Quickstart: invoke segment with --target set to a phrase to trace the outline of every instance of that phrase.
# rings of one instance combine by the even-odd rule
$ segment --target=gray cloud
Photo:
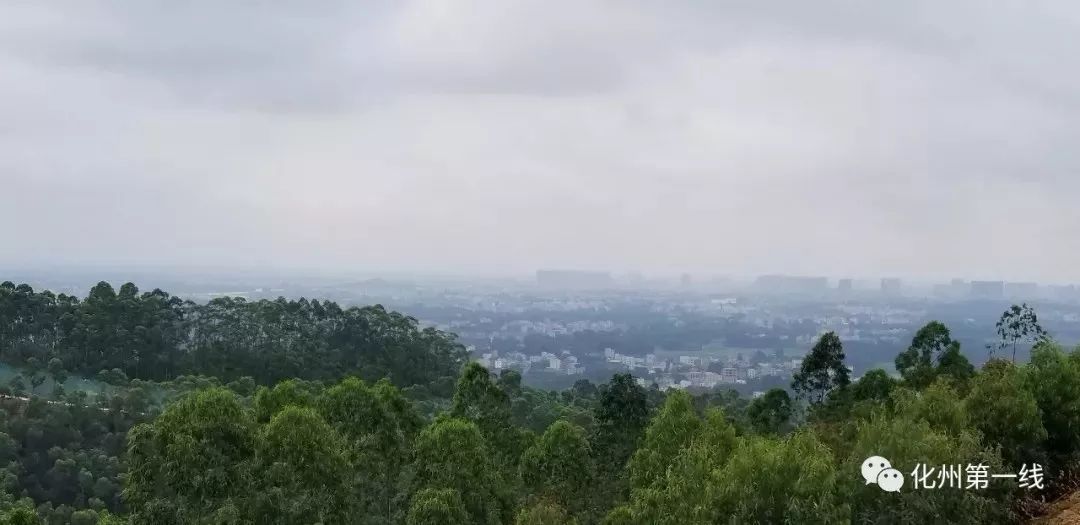
[[[794,2],[474,2],[120,2],[23,3],[0,6],[0,193],[0,263],[35,261],[260,264],[457,271],[525,271],[544,266],[728,273],[791,272],[868,276],[884,274],[1080,281],[1080,213],[1072,201],[1080,190],[1077,153],[1080,70],[1075,38],[1080,9],[1067,2]]]

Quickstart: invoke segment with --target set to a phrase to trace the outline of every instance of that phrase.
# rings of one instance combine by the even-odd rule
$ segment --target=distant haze
[[[3,3],[0,15],[0,265],[113,264],[276,266],[434,272],[527,273],[539,268],[623,271],[999,279],[1080,282],[1080,5],[1075,2],[900,1],[541,2],[529,1],[258,2],[105,0]]]

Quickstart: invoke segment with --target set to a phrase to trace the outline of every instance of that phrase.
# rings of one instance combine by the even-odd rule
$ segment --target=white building
[[[697,386],[711,388],[721,381],[721,375],[711,372],[704,372],[694,371],[686,374],[688,379],[693,386]]]
[[[738,370],[733,367],[726,367],[721,370],[720,381],[726,383],[735,383],[738,379]]]
[[[694,356],[687,356],[679,356],[679,362],[684,365],[691,366],[700,366],[702,361],[700,357]]]

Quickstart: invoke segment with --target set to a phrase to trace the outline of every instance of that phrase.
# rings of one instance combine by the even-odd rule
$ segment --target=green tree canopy
[[[353,497],[349,490],[348,466],[343,438],[321,418],[313,408],[290,405],[278,413],[259,431],[256,442],[254,482],[256,498],[252,519],[258,523],[296,524],[341,522],[353,512]]]
[[[579,513],[585,510],[588,500],[585,496],[590,491],[593,474],[593,470],[590,447],[584,429],[565,421],[557,421],[523,454],[520,468],[523,482],[526,489],[538,500],[549,500],[574,513]]]
[[[715,475],[711,490],[710,522],[727,521],[739,523],[844,523],[850,514],[850,509],[840,496],[837,487],[839,482],[831,453],[811,432],[800,431],[782,440],[758,437],[750,437],[742,441],[723,468]]]
[[[575,525],[579,522],[574,518],[569,516],[565,510],[556,504],[545,502],[541,502],[530,506],[522,508],[517,515],[514,522],[515,525]]]
[[[355,483],[354,497],[360,512],[381,517],[390,523],[398,510],[395,504],[398,480],[409,459],[413,443],[420,425],[420,417],[411,404],[389,381],[383,380],[371,387],[358,378],[349,378],[323,392],[316,403],[322,416],[346,441],[346,447],[354,465]]]
[[[852,387],[852,399],[856,402],[863,401],[884,402],[888,400],[893,390],[896,386],[896,381],[891,377],[882,369],[873,369],[864,374]]]
[[[995,360],[986,365],[981,374],[974,378],[970,392],[965,401],[965,407],[975,427],[980,431],[989,445],[999,447],[1006,463],[1018,471],[1022,465],[1032,463],[1046,463],[1042,451],[1043,443],[1047,437],[1037,402],[1033,394],[1025,388],[1021,370],[1010,362]]]
[[[215,388],[190,394],[165,410],[153,423],[134,427],[128,437],[128,473],[123,496],[130,506],[135,520],[153,522],[152,516],[170,515],[182,522],[195,523],[213,514],[218,508],[246,495],[250,483],[246,463],[254,455],[254,424],[233,393],[225,389]]]
[[[935,429],[924,417],[925,413],[914,411],[894,415],[880,413],[860,423],[854,446],[846,461],[842,463],[842,486],[838,489],[850,502],[852,508],[851,521],[858,523],[895,523],[899,515],[911,523],[1008,523],[1008,504],[1002,504],[1011,488],[999,483],[984,490],[968,490],[964,487],[913,490],[915,480],[910,476],[918,464],[938,469],[943,465],[986,465],[991,473],[1005,470],[999,457],[981,445],[977,432],[968,429],[954,435]],[[883,456],[908,479],[899,493],[889,493],[872,484],[868,485],[863,480],[860,468],[865,459],[872,456]],[[937,483],[936,473],[933,482]]]
[[[259,387],[256,392],[254,401],[255,415],[257,420],[264,423],[270,421],[273,416],[288,406],[308,407],[313,405],[314,397],[308,389],[297,380],[289,379],[276,384],[271,388]]]
[[[203,304],[186,301],[158,289],[143,293],[132,283],[124,283],[117,292],[108,282],[100,282],[91,289],[85,300],[46,291],[36,292],[28,285],[0,287],[0,345],[0,359],[17,364],[34,364],[28,378],[40,386],[47,363],[56,358],[63,367],[47,369],[62,376],[69,372],[92,375],[101,370],[117,370],[132,378],[166,380],[189,374],[215,375],[225,383],[247,376],[264,385],[286,379],[335,380],[352,373],[373,380],[388,376],[401,385],[431,385],[448,376],[455,376],[468,354],[452,335],[432,328],[420,328],[416,319],[377,305],[344,309],[331,301],[279,299],[251,301],[235,297],[220,297]]]
[[[489,448],[496,456],[496,464],[505,468],[518,463],[519,457],[523,449],[519,433],[511,421],[511,404],[507,393],[493,380],[488,370],[478,363],[472,362],[465,367],[460,377],[454,394],[450,415],[454,417],[474,422],[480,430]],[[503,474],[510,474],[513,470],[508,470]]]
[[[677,525],[683,523],[707,523],[712,521],[713,517],[718,472],[724,467],[738,444],[735,430],[719,407],[707,410],[703,424],[688,447],[682,448],[669,469],[665,472],[663,480],[646,489],[638,489],[634,491],[630,506],[624,508],[636,523],[650,523],[660,525]],[[608,519],[621,519],[618,514],[608,515]]]
[[[959,342],[952,339],[949,329],[942,323],[938,321],[931,321],[917,331],[908,349],[898,355],[895,361],[895,366],[907,385],[916,388],[924,388],[933,382],[937,375],[936,365],[945,354],[951,350],[959,354]]]
[[[782,389],[776,388],[768,391],[763,396],[753,400],[747,410],[747,416],[754,431],[764,434],[782,434],[788,430],[794,409],[792,400],[787,392]]]
[[[598,471],[599,495],[602,506],[607,506],[620,496],[629,486],[624,472],[627,463],[634,452],[649,421],[649,413],[646,394],[630,374],[615,374],[607,385],[602,386],[600,390],[600,401],[595,410],[596,431],[592,440],[595,459]]]
[[[1040,324],[1036,313],[1030,306],[1025,303],[1021,305],[1013,305],[1003,313],[995,326],[1000,340],[998,347],[1002,349],[1011,347],[1012,353],[1012,361],[1016,362],[1016,353],[1019,343],[1025,343],[1032,344],[1048,340],[1049,335]]]
[[[423,489],[414,496],[406,518],[406,525],[466,525],[471,523],[464,507],[459,493],[452,489]]]
[[[913,419],[926,421],[935,430],[952,436],[956,436],[973,430],[970,414],[965,408],[962,397],[952,384],[946,380],[939,379],[921,392],[910,389],[898,389],[894,392],[893,399],[895,411]]]
[[[823,402],[829,393],[835,390],[846,388],[850,383],[850,371],[845,363],[845,357],[842,344],[838,336],[833,332],[828,332],[823,335],[803,360],[799,371],[793,377],[792,388],[799,396],[813,404],[819,404]]]
[[[937,376],[949,379],[960,388],[965,388],[966,384],[975,374],[975,368],[966,357],[961,352],[959,345],[955,344],[948,347],[943,354],[939,357],[936,372]]]
[[[478,427],[473,422],[454,418],[442,418],[423,430],[417,439],[414,454],[411,508],[422,489],[451,489],[456,491],[460,496],[470,523],[494,525],[503,521],[504,514],[510,511],[499,486],[501,481],[491,461],[487,447]]]
[[[669,467],[683,448],[687,447],[696,435],[701,425],[701,421],[695,412],[689,395],[684,391],[675,391],[668,396],[662,408],[652,420],[647,428],[641,446],[634,454],[628,466],[632,490],[647,489],[662,480]]]
[[[1036,345],[1032,352],[1032,358],[1024,375],[1026,389],[1035,397],[1046,433],[1046,449],[1055,470],[1048,479],[1054,479],[1053,474],[1061,474],[1060,469],[1080,458],[1080,352],[1067,353],[1058,345],[1047,342]]]

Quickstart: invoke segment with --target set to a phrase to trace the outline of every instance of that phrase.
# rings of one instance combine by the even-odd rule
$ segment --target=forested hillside
[[[228,381],[247,376],[262,384],[290,378],[330,380],[350,375],[372,378],[390,377],[398,385],[429,384],[444,377],[455,376],[467,355],[464,348],[451,336],[434,329],[419,329],[416,319],[376,306],[343,309],[334,302],[303,299],[249,302],[243,299],[224,297],[202,305],[178,299],[158,289],[142,294],[133,283],[126,283],[117,291],[105,281],[94,286],[85,299],[45,291],[36,293],[30,286],[5,282],[0,284],[0,361],[21,364],[49,363],[56,358],[67,371],[93,376],[102,370],[120,369],[130,378],[161,381],[184,375],[209,375]]]
[[[723,391],[700,395],[641,387],[630,375],[617,375],[601,386],[583,380],[562,393],[527,389],[514,371],[494,376],[467,357],[452,335],[420,329],[414,319],[376,307],[342,309],[326,302],[216,300],[207,305],[188,304],[159,291],[141,294],[130,284],[116,292],[102,282],[84,301],[5,283],[0,286],[0,357],[27,370],[32,385],[7,385],[0,427],[2,523],[95,524],[419,524],[976,523],[1019,523],[1044,511],[1048,501],[1075,488],[1080,458],[1080,353],[1055,345],[1023,307],[1003,317],[1001,355],[979,370],[967,362],[945,324],[930,322],[895,359],[900,379],[872,370],[853,381],[840,338],[825,333],[810,350],[789,391],[776,389],[751,401]],[[1016,473],[1036,463],[1045,469],[1042,489],[1021,488],[1015,479],[994,478],[984,487],[916,488],[912,479],[897,493],[866,483],[859,469],[870,456],[883,456],[907,476],[915,465],[983,464],[992,473]],[[47,373],[99,375],[111,385],[98,395],[60,389],[38,393],[34,378]],[[1029,364],[1012,363],[1012,346],[1035,344]]]

